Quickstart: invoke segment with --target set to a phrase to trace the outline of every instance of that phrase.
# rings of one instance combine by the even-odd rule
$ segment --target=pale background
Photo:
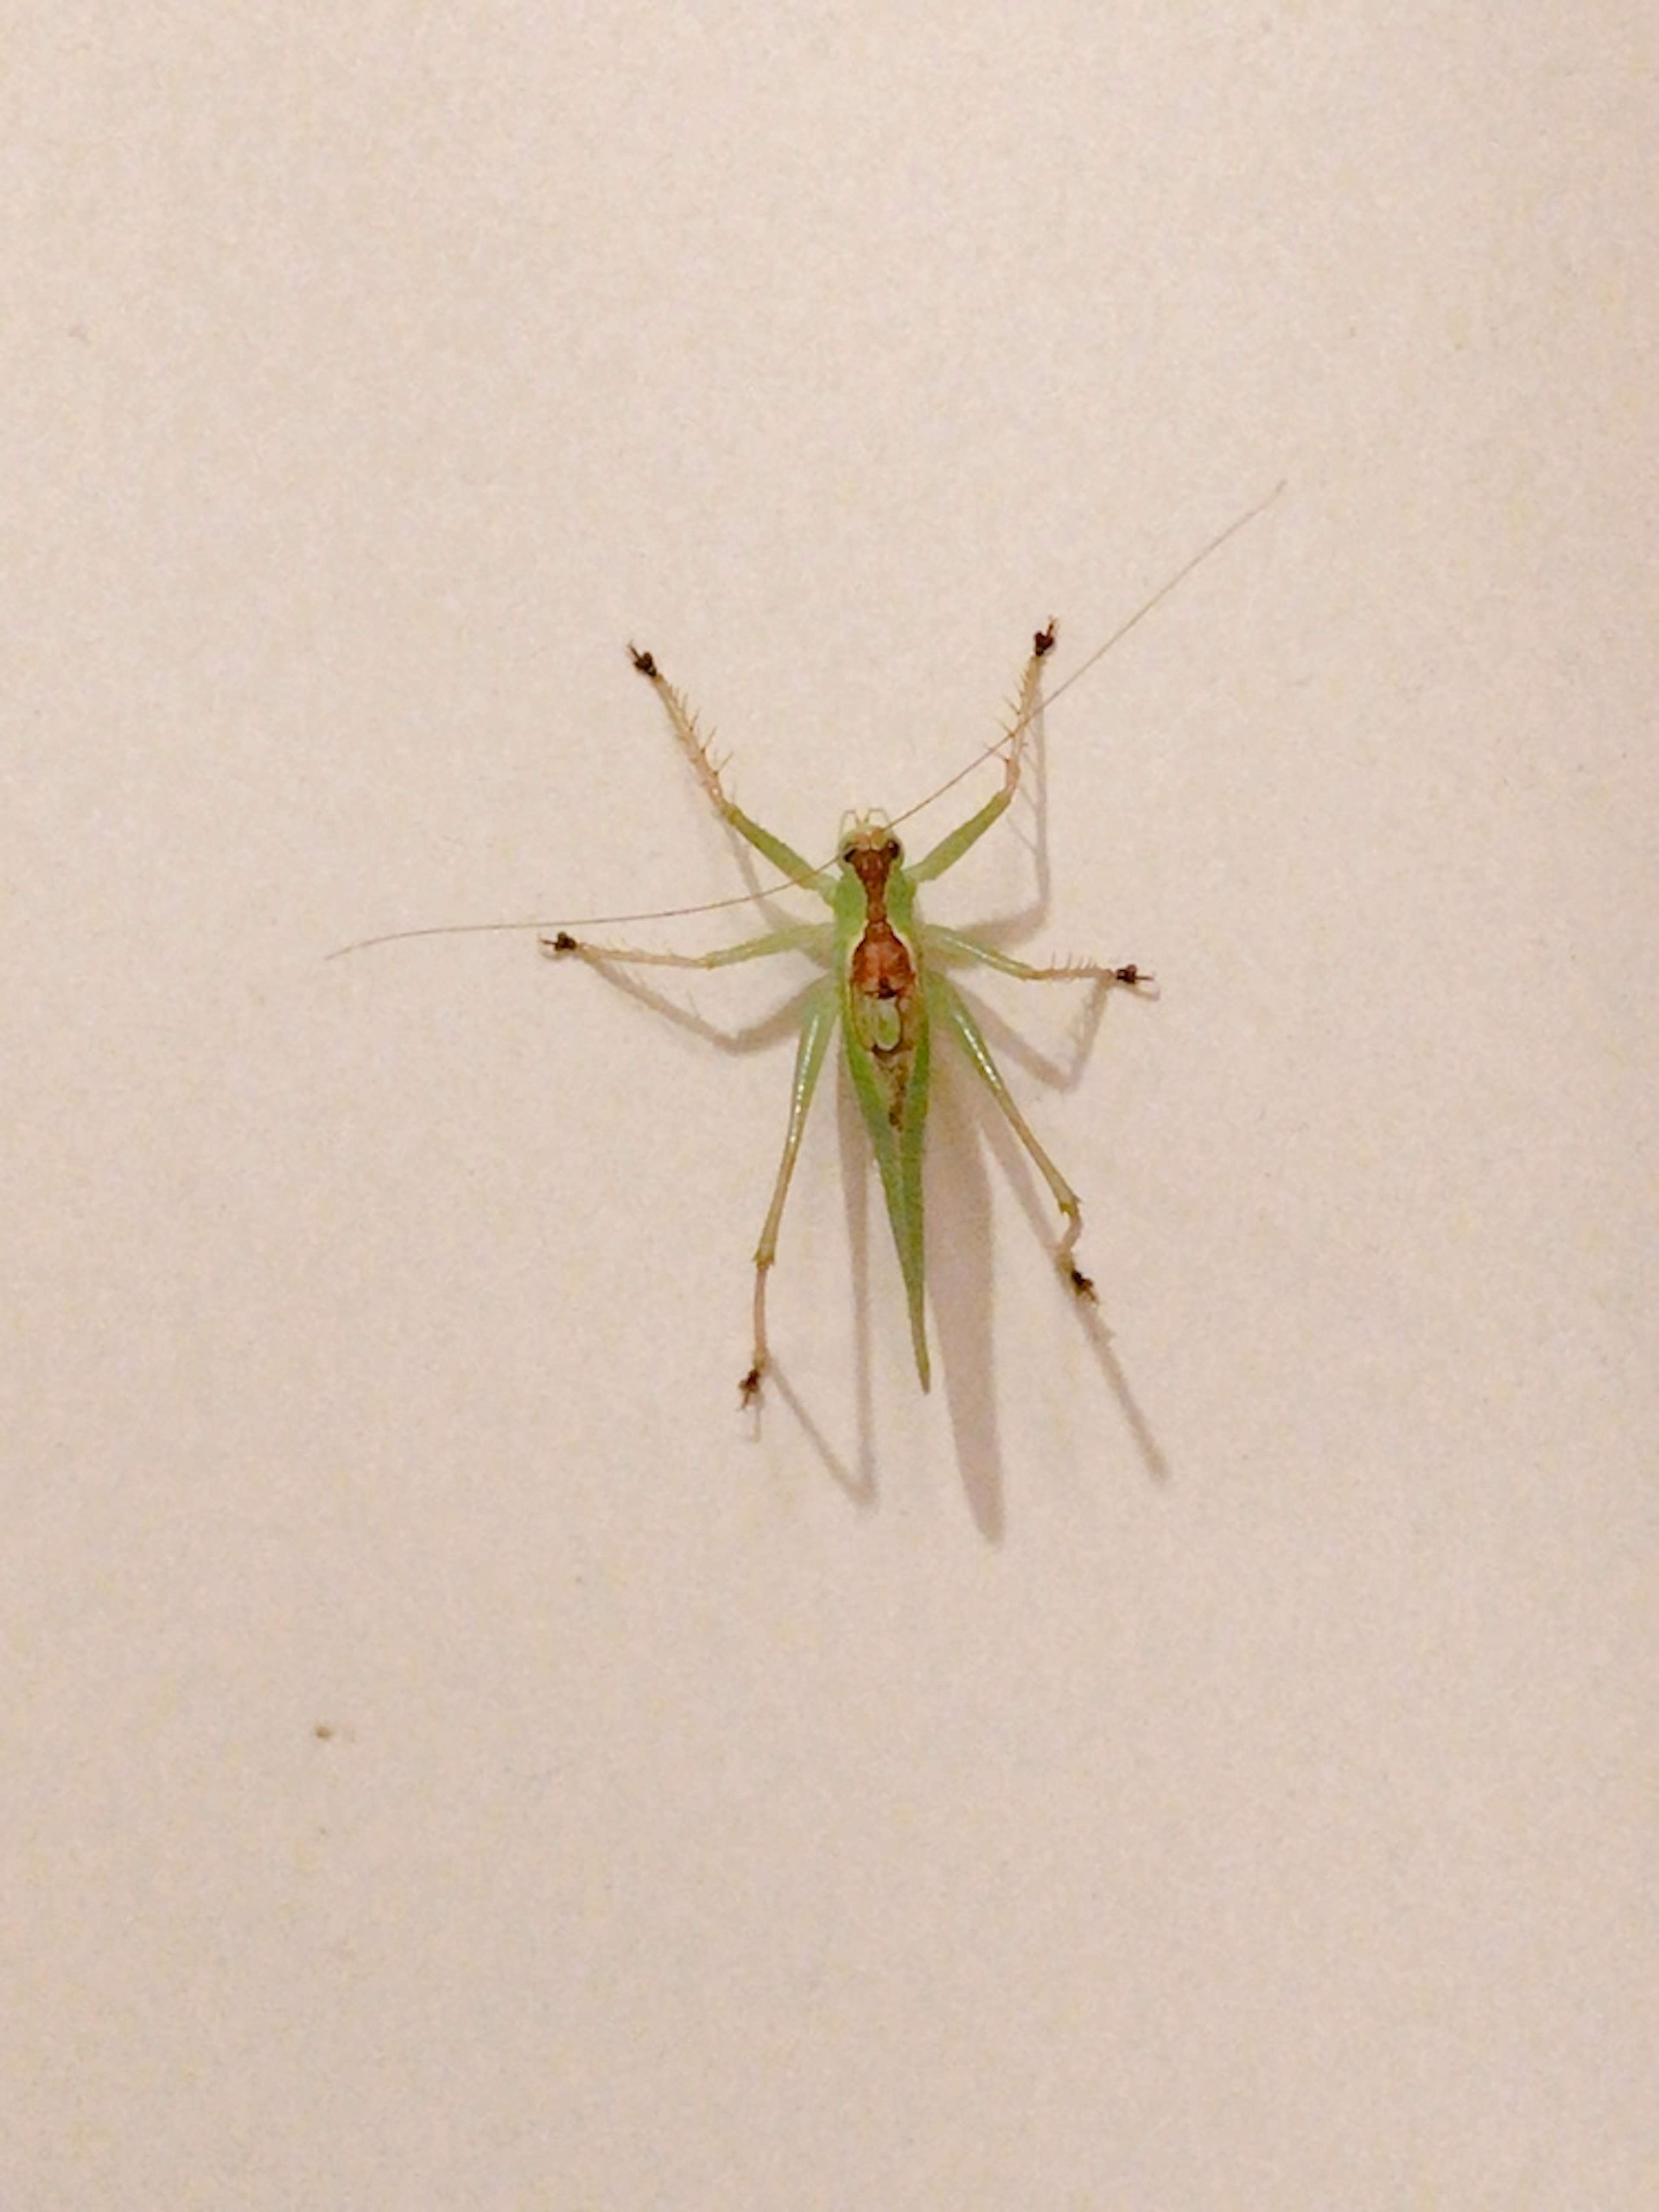
[[[5,2206],[1648,2207],[1659,2201],[1654,1115],[1658,150],[1650,7],[879,8],[69,5],[13,12],[4,48],[4,1268]],[[1049,714],[1051,910],[1032,944],[1156,968],[1161,1004],[1114,1003],[1072,1088],[1010,1072],[1082,1190],[1110,1344],[1081,1327],[1049,1269],[1038,1196],[960,1090],[943,1100],[931,1185],[941,1382],[916,1393],[885,1227],[843,1198],[833,1105],[808,1142],[773,1297],[783,1379],[757,1442],[735,1413],[753,1245],[781,1131],[789,1048],[738,1058],[506,936],[324,955],[398,924],[679,905],[736,888],[730,857],[621,650],[637,635],[716,723],[744,802],[816,854],[852,803],[908,807],[990,739],[1034,624],[1061,617],[1058,680],[1208,538],[1282,479],[1281,497]],[[952,920],[1018,903],[1030,854],[1009,835],[932,902]],[[786,969],[692,981],[679,994],[710,1021],[754,1023],[789,995]],[[1076,1004],[1007,986],[984,997],[1045,1053],[1074,1044]]]

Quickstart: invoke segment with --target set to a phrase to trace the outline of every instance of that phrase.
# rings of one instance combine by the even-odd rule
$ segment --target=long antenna
[[[1043,696],[1034,714],[1053,704],[1081,679],[1158,608],[1200,567],[1276,501],[1286,487],[1283,479],[1269,494],[1223,529],[1167,580],[1058,686]],[[905,821],[956,786],[1020,734],[1034,717],[1033,714],[1014,722],[957,773],[894,820]]]
[[[394,942],[441,936],[613,927],[637,922],[685,919],[726,908],[747,906],[791,887],[793,878],[781,878],[757,893],[750,892],[671,908],[583,917],[532,918],[415,927],[376,934],[338,947],[324,956],[328,961]]]

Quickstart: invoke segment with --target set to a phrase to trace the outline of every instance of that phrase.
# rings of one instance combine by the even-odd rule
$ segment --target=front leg
[[[673,735],[708,799],[728,827],[793,882],[833,903],[833,892],[824,874],[781,839],[752,820],[726,794],[721,777],[721,769],[683,695],[665,679],[651,653],[630,645],[628,648],[635,670],[651,683],[669,720]]]
[[[1026,665],[1016,704],[1014,718],[1005,732],[1004,780],[1003,788],[972,817],[938,843],[908,871],[914,882],[932,880],[951,866],[996,823],[1012,803],[1021,781],[1028,736],[1042,711],[1041,672],[1042,662],[1054,647],[1058,632],[1053,618],[1033,639],[1033,649]]]

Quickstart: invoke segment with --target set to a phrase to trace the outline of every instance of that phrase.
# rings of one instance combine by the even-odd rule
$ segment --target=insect
[[[1014,1103],[977,1022],[945,971],[951,965],[975,961],[1024,981],[1085,981],[1137,989],[1152,981],[1133,964],[1034,966],[963,933],[921,920],[917,893],[960,860],[1006,811],[1018,790],[1039,701],[1042,665],[1056,641],[1053,623],[1035,635],[1005,744],[1003,782],[993,798],[913,863],[885,815],[872,811],[847,817],[834,863],[818,867],[743,811],[725,792],[720,772],[683,696],[664,677],[651,653],[629,647],[634,667],[654,689],[677,742],[708,798],[726,825],[793,884],[815,895],[831,910],[830,921],[794,923],[699,955],[588,943],[563,929],[541,938],[542,950],[555,959],[710,969],[787,952],[803,954],[826,971],[804,1002],[784,1146],[754,1261],[752,1360],[739,1385],[742,1403],[755,1402],[771,1363],[765,1302],[786,1202],[813,1097],[836,1030],[878,1172],[904,1284],[915,1366],[923,1389],[930,1385],[931,1366],[924,1312],[925,1219],[922,1176],[935,1039],[952,1037],[988,1088],[1051,1192],[1064,1224],[1054,1257],[1076,1296],[1093,1299],[1093,1285],[1073,1257],[1082,1224],[1080,1201]]]
[[[1052,620],[1034,635],[1011,722],[962,774],[1000,754],[1003,781],[993,796],[916,860],[908,860],[894,823],[877,811],[848,816],[833,859],[816,865],[736,805],[684,696],[666,680],[651,652],[629,645],[633,669],[654,690],[677,744],[722,822],[786,879],[828,907],[830,918],[790,923],[701,954],[590,941],[573,933],[584,925],[463,924],[462,928],[538,927],[541,951],[556,962],[579,961],[597,969],[650,967],[711,970],[786,953],[805,956],[823,971],[804,1000],[785,1138],[753,1262],[751,1357],[738,1386],[742,1406],[757,1404],[771,1364],[766,1295],[786,1204],[815,1092],[836,1032],[876,1163],[904,1286],[915,1364],[924,1391],[932,1376],[925,1313],[925,1221],[923,1170],[934,1051],[941,1039],[960,1048],[1049,1190],[1060,1218],[1054,1259],[1063,1281],[1079,1301],[1094,1302],[1094,1285],[1075,1257],[1082,1227],[1082,1203],[1015,1103],[975,1018],[951,979],[950,969],[975,963],[1027,982],[1067,981],[1143,994],[1154,979],[1136,964],[1076,962],[1036,966],[963,932],[921,919],[918,893],[957,863],[1006,813],[1020,787],[1032,729],[1042,708],[1042,672],[1057,636]],[[1197,554],[1067,680],[1074,683],[1197,567],[1277,497],[1277,490]],[[419,930],[392,933],[397,937],[448,933]]]

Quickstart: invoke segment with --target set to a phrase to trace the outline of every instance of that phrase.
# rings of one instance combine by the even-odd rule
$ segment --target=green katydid
[[[1015,1104],[975,1018],[946,975],[948,966],[974,962],[1024,981],[1073,981],[1140,992],[1154,980],[1137,965],[1078,962],[1035,966],[963,932],[921,919],[917,890],[955,866],[1006,812],[1018,791],[1030,733],[1042,707],[1042,668],[1056,640],[1053,621],[1035,635],[1010,725],[960,775],[1000,752],[1004,772],[1000,789],[915,861],[908,863],[892,821],[875,811],[848,817],[835,859],[817,866],[745,813],[726,793],[719,769],[682,695],[665,680],[651,653],[629,646],[633,666],[654,689],[680,749],[724,823],[787,879],[828,905],[831,919],[789,924],[702,954],[591,943],[571,933],[588,923],[460,925],[462,930],[538,927],[542,951],[555,960],[577,959],[596,968],[655,966],[708,970],[785,953],[804,955],[826,971],[805,998],[783,1150],[754,1260],[752,1358],[738,1388],[744,1406],[757,1402],[771,1362],[765,1304],[783,1212],[816,1087],[836,1029],[840,1027],[847,1069],[876,1162],[902,1276],[915,1365],[924,1391],[932,1374],[926,1327],[923,1170],[935,1033],[954,1037],[1050,1191],[1062,1224],[1054,1257],[1062,1279],[1079,1301],[1094,1302],[1094,1285],[1074,1256],[1082,1226],[1081,1202]],[[1074,684],[1190,574],[1277,496],[1277,491],[1224,531],[1166,583],[1066,680]],[[595,922],[667,918],[667,915],[595,918]],[[447,933],[413,929],[392,937]],[[375,937],[344,951],[387,941]]]
[[[744,1405],[757,1401],[770,1363],[765,1297],[789,1186],[829,1044],[839,1024],[848,1074],[876,1161],[905,1287],[915,1366],[924,1390],[932,1375],[924,1313],[925,1262],[922,1172],[935,1031],[954,1035],[1050,1189],[1064,1222],[1055,1260],[1074,1293],[1091,1301],[1094,1286],[1073,1257],[1081,1227],[1081,1203],[1017,1107],[973,1015],[943,970],[949,962],[975,961],[1024,981],[1081,980],[1133,989],[1152,981],[1133,964],[1031,965],[961,932],[923,921],[917,912],[917,890],[958,861],[1006,812],[1018,788],[1028,737],[1039,709],[1042,664],[1056,640],[1053,623],[1035,635],[1006,744],[1001,789],[917,861],[908,865],[889,819],[877,811],[848,817],[834,863],[817,867],[743,811],[726,793],[714,761],[682,695],[665,681],[651,653],[629,647],[634,666],[655,689],[675,738],[711,803],[729,827],[789,880],[830,906],[831,921],[792,924],[701,954],[587,944],[562,929],[541,939],[542,949],[554,958],[580,957],[592,964],[714,969],[786,952],[802,953],[828,971],[805,1000],[784,1146],[754,1261],[752,1360],[739,1386]]]

